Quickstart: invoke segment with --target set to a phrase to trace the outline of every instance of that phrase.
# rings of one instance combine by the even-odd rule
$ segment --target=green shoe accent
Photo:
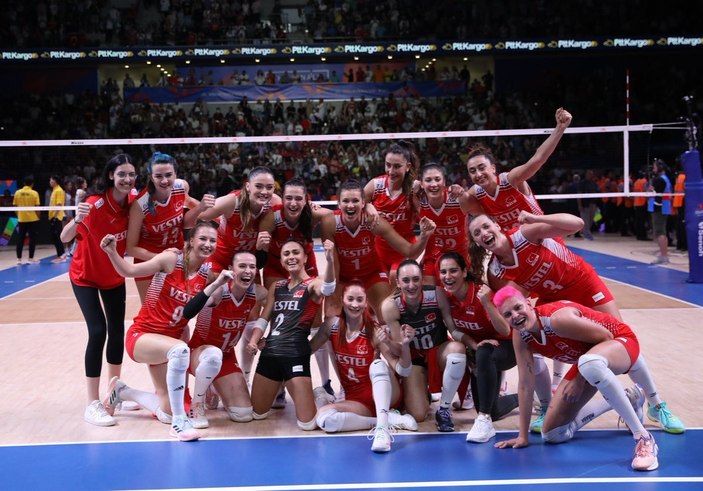
[[[659,405],[652,405],[648,404],[647,413],[647,417],[652,421],[661,424],[663,431],[674,434],[680,434],[685,432],[685,426],[681,420],[670,412],[665,402],[663,402]]]

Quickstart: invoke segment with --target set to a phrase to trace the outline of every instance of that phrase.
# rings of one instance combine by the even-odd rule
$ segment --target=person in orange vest
[[[675,216],[676,230],[676,249],[679,251],[688,251],[685,225],[685,196],[674,196],[672,202]],[[683,169],[679,162],[679,171],[676,177],[674,188],[674,193],[684,193],[685,188],[684,187],[686,177]]]
[[[648,221],[647,198],[642,196],[638,196],[633,199],[634,209],[634,228],[636,239],[642,241],[647,241],[647,227]],[[638,175],[638,179],[634,182],[632,190],[638,193],[645,192],[647,187],[647,180],[645,171],[641,170]]]

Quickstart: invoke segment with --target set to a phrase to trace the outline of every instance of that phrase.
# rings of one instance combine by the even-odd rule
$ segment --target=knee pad
[[[388,367],[385,362],[380,359],[376,359],[371,363],[369,371],[370,378],[373,383],[377,381],[386,381],[390,382],[390,378],[389,371]]]
[[[571,423],[557,427],[545,432],[544,430],[542,433],[542,438],[544,442],[551,443],[564,443],[572,438],[576,430],[576,422],[571,422]]]
[[[329,409],[317,414],[316,423],[319,428],[328,433],[338,432],[342,428],[343,422],[343,415],[335,409]]]
[[[317,429],[317,425],[314,417],[311,421],[307,422],[302,422],[298,420],[297,421],[297,426],[302,430],[307,431],[311,431]]]
[[[252,410],[252,418],[255,420],[262,420],[267,418],[270,413],[270,410],[262,414],[258,414],[258,413]]]
[[[199,357],[200,365],[206,365],[215,368],[219,371],[221,367],[223,358],[223,353],[219,348],[213,347],[209,347],[202,351]]]
[[[184,343],[178,343],[169,350],[167,354],[168,364],[168,368],[177,371],[185,371],[188,369],[190,361],[190,351],[188,346]]]
[[[581,374],[589,383],[591,385],[595,387],[603,380],[613,373],[609,370],[607,359],[600,355],[586,354],[579,357],[578,364],[578,369]]]
[[[229,416],[232,421],[240,423],[244,423],[252,421],[254,419],[253,414],[253,410],[252,406],[242,407],[231,406],[226,408]]]

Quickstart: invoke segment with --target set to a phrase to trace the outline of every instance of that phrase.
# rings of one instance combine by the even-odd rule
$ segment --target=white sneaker
[[[141,407],[137,402],[131,401],[122,401],[121,408],[119,408],[123,411],[136,411],[141,409]]]
[[[315,403],[317,407],[321,407],[325,405],[330,404],[335,402],[335,397],[327,392],[323,386],[318,386],[313,389],[314,399]]]
[[[644,420],[643,406],[645,402],[645,396],[642,388],[636,384],[631,387],[625,389],[626,394],[631,403],[640,422],[643,422]]]
[[[170,435],[182,441],[193,441],[199,439],[202,435],[193,426],[192,422],[185,416],[174,417],[171,426]]]
[[[469,387],[463,401],[461,403],[458,401],[454,401],[453,404],[454,409],[460,410],[461,409],[466,410],[474,408],[474,404],[471,390]]]
[[[107,395],[102,403],[107,413],[112,416],[115,410],[120,408],[123,402],[119,394],[127,387],[125,383],[120,380],[116,375],[109,381]]]
[[[335,395],[335,401],[333,402],[341,402],[345,400],[345,392],[343,388],[340,388],[339,393],[338,391]]]
[[[106,410],[102,403],[98,400],[94,400],[91,404],[86,407],[84,414],[84,420],[89,423],[98,426],[106,427],[109,426],[114,426],[116,423],[114,419]]]
[[[482,443],[486,442],[496,435],[496,431],[489,416],[479,414],[476,419],[471,429],[468,433],[466,439],[467,442]]]
[[[159,421],[164,424],[169,424],[169,426],[172,422],[172,416],[161,409],[161,407],[157,407],[155,415],[158,420]]]
[[[206,416],[206,412],[204,404],[200,404],[192,403],[189,413],[189,418],[194,428],[201,429],[208,428],[209,422]]]
[[[418,427],[417,423],[413,416],[409,414],[402,414],[396,410],[390,410],[388,413],[388,423],[394,427],[398,429],[412,431],[417,431]]]
[[[393,440],[393,437],[388,428],[380,426],[377,426],[371,430],[369,434],[368,439],[373,440],[371,448],[372,451],[378,453],[385,453],[391,451],[391,444]]]

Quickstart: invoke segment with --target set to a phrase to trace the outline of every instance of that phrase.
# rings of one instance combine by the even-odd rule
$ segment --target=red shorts
[[[349,277],[340,275],[340,283],[346,284],[352,281],[358,281],[362,283],[364,287],[367,291],[374,285],[377,283],[388,283],[389,281],[387,272],[379,271],[377,272],[371,273],[365,276],[355,277]]]
[[[388,243],[380,238],[377,238],[375,244],[376,253],[378,258],[386,272],[397,270],[399,263],[406,259],[406,257],[388,245]],[[416,240],[414,234],[411,239],[406,237],[407,242],[414,243]]]
[[[354,401],[364,405],[374,416],[376,413],[376,406],[373,398],[372,385],[366,385],[356,384],[350,387],[344,387],[345,400]],[[403,391],[402,384],[400,384],[400,394],[396,401],[391,401],[390,409],[400,409],[403,401]],[[397,377],[397,376],[389,367],[390,375],[392,377]]]
[[[215,380],[233,373],[243,373],[238,363],[235,350],[232,349],[226,352],[223,352],[223,357],[221,369],[214,379]],[[187,344],[192,351],[207,344],[196,333]],[[195,375],[191,365],[188,370],[192,375]]]
[[[438,351],[439,347],[436,346],[432,348],[424,350],[411,349],[412,364],[425,367],[427,371],[427,381],[430,392],[434,393],[441,392],[443,373],[439,366],[438,357]]]
[[[143,331],[133,324],[128,330],[126,334],[125,343],[125,348],[129,357],[137,363],[141,363],[134,358],[134,349],[137,341],[142,335],[147,334],[156,334],[171,337],[175,339],[180,339],[182,331],[177,332],[169,333],[164,332],[156,333],[148,331]]]
[[[620,336],[614,338],[614,340],[620,342],[625,348],[631,361],[630,367],[636,362],[640,354],[640,349],[639,342],[634,333],[632,335]],[[573,380],[578,372],[578,364],[574,364],[569,370],[564,377],[567,380]]]

